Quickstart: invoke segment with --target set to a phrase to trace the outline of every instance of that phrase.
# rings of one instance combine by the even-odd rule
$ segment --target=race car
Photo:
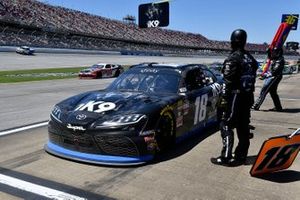
[[[33,55],[35,51],[34,49],[27,46],[21,46],[16,49],[16,53],[26,55]]]
[[[138,64],[132,65],[130,66],[129,69],[140,65],[145,65],[146,66],[154,64],[159,64],[156,62],[143,62]]]
[[[297,72],[297,69],[295,65],[291,65],[287,62],[285,62],[284,68],[282,72],[283,75],[289,75],[295,73],[293,72]],[[263,73],[263,68],[265,64],[264,62],[259,62],[259,66],[257,72],[257,76],[261,76]]]
[[[213,62],[215,63],[208,64],[208,68],[212,71],[213,71],[216,76],[222,76],[222,75],[221,71],[223,66],[223,63],[219,62]]]
[[[171,146],[182,141],[192,134],[203,134],[205,128],[215,125],[217,121],[217,104],[222,88],[222,80],[205,66],[200,64],[175,65],[169,64],[150,64],[137,66],[126,71],[117,78],[104,90],[86,92],[69,98],[55,105],[51,113],[48,128],[49,139],[44,149],[49,153],[68,159],[97,164],[118,165],[135,165],[145,163],[154,159],[157,153],[166,150]]]
[[[94,65],[93,65],[90,67],[79,72],[79,78],[102,78],[117,77],[122,73],[124,72],[124,68],[120,65],[115,64],[99,63]]]

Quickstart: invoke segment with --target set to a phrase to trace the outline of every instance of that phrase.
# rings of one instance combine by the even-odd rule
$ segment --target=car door
[[[105,72],[103,73],[105,77],[112,77],[112,65],[110,64],[108,64],[106,65],[105,66],[103,71]]]
[[[186,130],[181,130],[184,132],[189,130],[192,128],[199,128],[205,126],[207,118],[208,109],[209,101],[211,97],[211,87],[207,86],[203,81],[204,81],[202,75],[201,70],[199,67],[195,67],[190,70],[187,71],[185,79],[186,91],[183,96],[184,96],[184,105],[188,105],[188,114],[184,115],[184,126]]]
[[[221,84],[217,82],[217,78],[216,77],[209,69],[205,68],[202,69],[202,70],[205,77],[205,83],[207,88],[208,86],[208,95],[207,108],[206,119],[206,123],[209,123],[214,120],[217,116],[217,104],[222,90],[222,86]]]

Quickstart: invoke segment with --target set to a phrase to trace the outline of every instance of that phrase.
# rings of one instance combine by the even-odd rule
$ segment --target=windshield
[[[105,66],[103,65],[95,65],[91,66],[92,69],[103,68]]]
[[[133,91],[144,92],[165,93],[177,93],[180,79],[180,76],[175,74],[161,73],[144,73],[136,71],[131,71],[133,72],[127,72],[122,75],[117,79],[107,88],[108,90],[119,91]]]

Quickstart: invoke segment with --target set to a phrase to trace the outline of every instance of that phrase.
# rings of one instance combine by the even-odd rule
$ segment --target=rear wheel
[[[169,147],[175,144],[175,121],[173,116],[172,113],[168,112],[164,113],[163,114],[159,122],[158,127],[157,133],[155,137],[158,146],[158,150],[163,151],[164,151]]]
[[[102,73],[100,72],[98,72],[96,78],[102,78]]]

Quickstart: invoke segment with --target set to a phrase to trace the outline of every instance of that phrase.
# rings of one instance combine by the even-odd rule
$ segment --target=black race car
[[[153,65],[154,64],[159,64],[156,62],[143,62],[138,64],[132,65],[128,68],[131,68],[142,65],[145,66]]]
[[[98,164],[121,165],[131,165],[140,164],[152,160],[157,152],[167,149],[171,145],[182,140],[192,133],[201,134],[204,127],[214,125],[217,120],[217,111],[216,106],[222,87],[222,80],[214,75],[206,66],[198,64],[181,65],[154,64],[150,65],[140,65],[126,71],[104,90],[87,92],[67,99],[55,105],[51,114],[48,128],[49,140],[45,146],[45,150],[52,154],[74,160]]]

